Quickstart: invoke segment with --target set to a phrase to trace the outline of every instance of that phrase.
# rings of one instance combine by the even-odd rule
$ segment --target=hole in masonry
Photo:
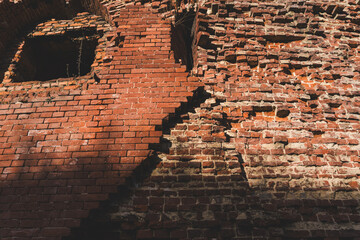
[[[319,105],[312,103],[314,104],[310,104],[310,108],[315,108]]]
[[[193,68],[192,45],[193,38],[192,33],[193,24],[194,24],[195,13],[192,9],[188,11],[176,14],[175,22],[172,26],[171,31],[171,47],[174,53],[175,60],[187,66],[187,71],[189,71]]]
[[[325,133],[323,131],[315,130],[310,131],[313,133],[314,137],[319,136],[320,136]]]
[[[60,78],[65,78],[82,76],[88,74],[91,70],[91,66],[94,61],[95,55],[95,49],[98,43],[98,38],[94,36],[80,36],[82,37],[76,36],[59,36],[36,38],[30,38],[26,40],[23,52],[20,60],[17,66],[17,71],[13,80],[14,82],[31,81],[36,80],[43,81]]]
[[[337,108],[341,106],[342,104],[343,103],[331,102],[327,104],[332,108]]]
[[[308,94],[310,95],[310,99],[313,100],[317,100],[318,99],[320,95],[316,94]]]
[[[284,118],[288,116],[290,113],[290,111],[288,110],[278,110],[276,116],[280,118]]]

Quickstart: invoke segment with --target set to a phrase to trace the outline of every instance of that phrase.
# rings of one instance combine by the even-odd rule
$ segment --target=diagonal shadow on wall
[[[83,220],[80,228],[73,229],[71,236],[63,239],[121,239],[164,238],[179,239],[188,237],[193,238],[198,235],[216,238],[224,236],[236,236],[235,229],[239,228],[245,230],[248,225],[245,206],[243,206],[244,198],[249,190],[241,157],[230,142],[230,138],[225,132],[229,126],[225,115],[210,116],[210,112],[219,103],[208,93],[203,90],[186,106],[180,108],[178,112],[163,122],[163,128],[164,136],[160,144],[153,145],[153,153],[134,172],[127,184],[123,186],[97,209],[93,211],[87,219]],[[238,220],[240,216],[244,220]]]

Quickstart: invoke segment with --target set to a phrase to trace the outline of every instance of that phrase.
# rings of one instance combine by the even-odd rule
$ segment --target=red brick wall
[[[1,190],[0,195],[0,235],[2,239],[20,238],[59,239],[65,235],[69,239],[167,239],[356,239],[359,235],[359,163],[358,48],[358,5],[353,1],[306,1],[302,2],[274,1],[209,1],[198,2],[193,50],[194,68],[190,74],[185,71],[185,67],[175,62],[171,49],[170,22],[178,11],[187,11],[184,1],[175,12],[170,1],[155,1],[141,5],[105,3],[113,29],[108,38],[107,59],[101,69],[99,85],[90,77],[43,82],[1,84],[0,127]],[[113,46],[116,36],[123,40],[122,46]],[[98,9],[90,1],[88,9]]]
[[[356,102],[358,98],[358,47],[357,32],[359,27],[356,21],[358,6],[350,0],[337,4],[333,1],[290,3],[282,1],[259,3],[255,2],[229,2],[219,3],[207,2],[199,9],[197,71],[207,85],[206,89],[214,94],[222,102],[220,112],[226,115],[231,123],[234,144],[244,160],[250,187],[268,190],[327,190],[342,195],[342,191],[358,191],[359,143],[359,110]],[[211,33],[208,38],[205,33]]]
[[[1,239],[20,238],[59,239],[70,233],[70,228],[78,226],[81,218],[86,217],[90,209],[96,208],[101,200],[105,200],[109,193],[115,192],[117,188],[150,153],[149,144],[158,142],[162,133],[156,128],[162,124],[162,119],[186,102],[200,84],[195,77],[189,77],[185,67],[175,63],[170,50],[170,24],[145,6],[128,4],[115,13],[120,15],[113,19],[113,36],[108,39],[107,52],[110,57],[97,74],[101,82],[97,83],[87,76],[75,79],[63,79],[45,82],[27,82],[19,83],[5,82],[1,84],[0,127],[1,191],[0,198],[1,212],[0,219],[2,227],[0,233]],[[122,47],[114,46],[115,38],[119,34],[123,40]]]
[[[127,189],[122,189],[84,222],[81,228],[75,229],[69,239],[144,239],[359,239],[359,202],[354,191],[343,192],[327,191],[316,189],[297,191],[287,188],[280,190],[258,189],[249,185],[251,178],[241,165],[244,161],[235,149],[235,145],[231,138],[227,119],[219,114],[220,106],[212,98],[181,117],[182,121],[172,128],[171,133],[163,136],[172,143],[168,153],[159,153],[150,165],[145,167],[141,174],[145,179],[134,179]]]
[[[120,194],[104,205],[73,232],[71,239],[84,238],[97,239],[104,235],[109,239],[324,239],[359,239],[359,196],[358,192],[359,160],[359,138],[358,77],[358,5],[353,1],[306,1],[302,2],[274,1],[206,1],[199,5],[194,52],[195,66],[193,72],[205,84],[206,98],[203,103],[184,114],[164,137],[164,144],[169,148],[157,153],[152,167],[147,167],[149,176],[138,180],[129,188],[126,197]]]

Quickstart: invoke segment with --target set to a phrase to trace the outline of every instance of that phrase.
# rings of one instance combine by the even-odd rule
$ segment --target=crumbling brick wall
[[[300,190],[313,189],[320,189],[332,191],[358,189],[357,172],[359,158],[358,123],[358,106],[352,104],[358,97],[358,87],[357,48],[359,43],[357,39],[359,27],[356,22],[358,6],[353,0],[337,4],[333,1],[305,1],[299,2],[277,1],[264,3],[248,2],[229,2],[219,3],[209,2],[199,9],[197,71],[202,76],[210,91],[222,101],[224,112],[232,122],[232,129],[237,133],[234,140],[245,162],[250,185],[257,188],[277,190],[286,189]]]
[[[84,222],[83,227],[74,231],[71,239],[106,236],[110,239],[344,239],[357,239],[359,235],[358,167],[359,155],[359,110],[357,105],[358,93],[358,4],[354,1],[337,2],[333,1],[202,1],[197,11],[193,51],[194,63],[193,72],[205,85],[202,101],[182,115],[168,133],[163,136],[163,147],[154,158],[152,165],[144,167],[149,175],[143,179],[133,179],[125,195],[115,196]],[[156,7],[163,5],[165,1],[151,4]]]
[[[343,239],[356,239],[360,235],[358,189],[359,134],[358,77],[358,5],[356,1],[177,1],[158,1],[125,2],[115,1],[104,3],[105,17],[113,28],[105,38],[109,47],[100,60],[99,73],[75,79],[16,83],[10,81],[1,84],[0,127],[1,190],[0,201],[1,238],[76,239]],[[192,45],[193,68],[190,73],[174,59],[171,44],[171,27],[185,12],[196,11]],[[96,10],[100,3],[86,2],[90,12],[100,15]]]

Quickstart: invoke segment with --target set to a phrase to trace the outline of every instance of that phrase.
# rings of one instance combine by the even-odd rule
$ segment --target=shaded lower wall
[[[244,168],[245,164],[242,158],[235,149],[235,143],[231,136],[232,129],[228,119],[219,112],[219,102],[209,95],[207,100],[188,112],[182,115],[178,122],[162,140],[162,151],[158,151],[139,167],[127,184],[118,190],[118,193],[105,202],[82,223],[82,227],[73,229],[71,236],[65,239],[179,239],[327,239],[360,239],[360,219],[359,202],[355,192],[348,192],[347,197],[338,193],[313,189],[308,191],[295,191],[285,187],[281,190],[259,189],[250,186]]]
[[[163,176],[155,174],[138,188],[133,188],[130,197],[113,202],[109,207],[103,208],[101,213],[95,214],[92,219],[88,219],[84,228],[79,230],[75,230],[71,238],[64,239],[196,239],[320,239],[358,239],[359,234],[359,200],[349,199],[336,200],[332,199],[300,198],[286,198],[287,192],[279,192],[275,193],[256,191],[247,188],[246,182],[236,177],[212,176],[191,176],[179,173],[172,176]],[[182,163],[171,171],[181,171],[195,168]],[[165,171],[170,169],[158,167],[157,171]],[[121,190],[121,196],[127,191]],[[109,212],[105,215],[105,208]]]

